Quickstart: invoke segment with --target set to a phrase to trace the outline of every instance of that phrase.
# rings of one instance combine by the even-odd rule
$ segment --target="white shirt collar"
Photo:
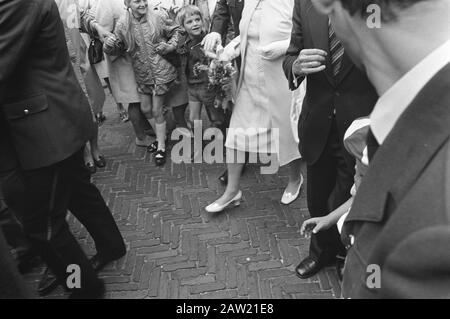
[[[446,65],[450,62],[450,40],[449,40],[435,50],[409,71],[388,90],[379,99],[371,115],[370,124],[371,122],[371,129],[377,141],[381,145],[393,128],[399,118],[426,84]]]

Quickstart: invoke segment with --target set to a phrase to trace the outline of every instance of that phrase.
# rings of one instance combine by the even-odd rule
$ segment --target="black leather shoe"
[[[86,167],[89,171],[91,174],[95,174],[96,172],[96,165],[95,167],[94,163],[86,163]]]
[[[18,262],[17,267],[19,271],[21,274],[25,274],[31,272],[33,269],[41,264],[41,260],[39,257],[32,253],[26,253],[18,258]]]
[[[115,257],[111,257],[105,258],[107,257],[102,257],[98,254],[97,254],[90,259],[91,264],[95,272],[98,272],[102,270],[105,266],[114,261],[121,258],[126,254],[124,253],[119,256]]]
[[[106,167],[106,160],[104,156],[100,155],[98,160],[93,159],[95,164],[98,168],[102,168]]]
[[[60,283],[59,282],[56,277],[51,270],[47,267],[39,283],[37,291],[40,296],[45,296],[49,294],[58,287]]]
[[[314,260],[310,257],[307,257],[296,267],[295,272],[298,277],[302,279],[306,279],[311,277],[317,273],[323,268],[322,264]]]
[[[69,299],[100,299],[104,297],[105,291],[105,287],[103,282],[99,278],[97,281],[88,288],[82,289],[74,289],[72,293],[70,294]]]

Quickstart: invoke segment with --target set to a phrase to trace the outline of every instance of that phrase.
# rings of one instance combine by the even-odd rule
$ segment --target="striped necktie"
[[[376,152],[380,146],[373,133],[371,129],[370,128],[367,136],[367,140],[366,140],[368,152],[369,162],[370,163],[375,155]]]
[[[330,19],[329,21],[329,42],[331,58],[331,63],[333,72],[333,76],[336,77],[339,73],[341,69],[342,59],[344,52],[344,48],[340,41],[339,41],[331,24]]]

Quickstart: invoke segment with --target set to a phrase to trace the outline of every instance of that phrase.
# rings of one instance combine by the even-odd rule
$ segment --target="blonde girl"
[[[167,55],[175,51],[178,43],[179,28],[148,7],[148,0],[124,0],[128,12],[118,20],[114,32],[114,37],[110,37],[105,40],[104,50],[107,54],[118,55],[126,51],[131,57],[141,100],[141,109],[156,132],[156,142],[149,146],[149,151],[156,151],[155,162],[158,166],[163,165],[166,161],[165,141],[166,137],[166,124],[163,113],[163,105],[164,99],[177,77],[177,68],[168,61]]]

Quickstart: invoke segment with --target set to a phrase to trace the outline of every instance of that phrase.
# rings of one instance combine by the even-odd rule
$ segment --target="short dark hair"
[[[367,12],[367,8],[371,5],[376,5],[380,7],[381,11],[381,16],[383,21],[388,21],[395,20],[397,16],[397,12],[412,6],[417,3],[430,0],[340,0],[343,6],[352,16],[358,14],[363,17],[367,17],[371,12]]]

